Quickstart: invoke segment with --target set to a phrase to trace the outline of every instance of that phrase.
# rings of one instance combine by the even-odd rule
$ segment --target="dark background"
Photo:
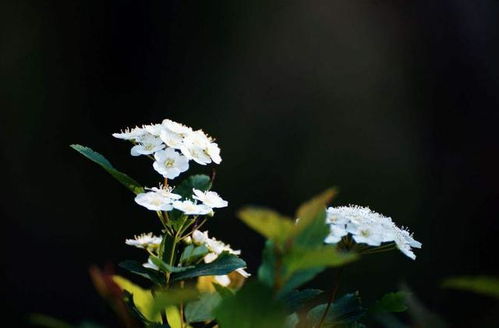
[[[217,169],[216,188],[231,204],[208,223],[212,234],[241,249],[251,272],[256,272],[263,240],[236,219],[235,210],[248,203],[270,206],[290,215],[300,202],[332,185],[341,188],[335,203],[367,205],[410,227],[423,245],[415,263],[397,252],[365,258],[347,271],[341,292],[359,289],[367,303],[405,281],[428,308],[442,315],[453,327],[492,327],[497,322],[497,303],[484,297],[438,288],[443,277],[465,274],[497,274],[499,152],[498,154],[499,2],[491,0],[412,0],[168,1],[1,1],[0,34],[1,40],[0,69],[2,196],[2,273],[3,323],[13,320],[18,327],[27,313],[40,312],[74,322],[89,318],[112,326],[112,316],[95,292],[86,271],[91,264],[103,265],[143,256],[140,251],[124,246],[124,239],[137,233],[159,230],[158,222],[148,211],[134,204],[132,195],[98,167],[68,148],[71,143],[83,143],[106,155],[119,168],[149,186],[157,185],[158,177],[147,159],[129,157],[129,145],[110,136],[126,126],[160,121],[167,117],[201,129],[216,137],[222,149],[223,162]],[[326,289],[332,274],[321,275],[316,283]],[[193,171],[206,172],[206,168],[194,165]]]

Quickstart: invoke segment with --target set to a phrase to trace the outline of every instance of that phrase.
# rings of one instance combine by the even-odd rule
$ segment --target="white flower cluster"
[[[192,160],[199,164],[204,165],[208,164],[212,162],[218,164],[222,161],[218,144],[201,130],[194,130],[189,127],[165,118],[161,124],[157,124],[145,125],[113,134],[113,136],[120,139],[132,141],[134,145],[131,150],[131,156],[149,155],[153,155],[155,160],[153,164],[154,169],[164,177],[168,179],[173,179],[179,176],[183,172],[187,171],[189,167],[189,161]]]
[[[185,200],[181,200],[181,196],[172,192],[172,188],[149,188],[150,191],[138,194],[135,198],[136,203],[153,211],[171,211],[173,208],[181,211],[186,215],[202,215],[213,214],[213,208],[220,208],[228,206],[228,202],[224,200],[215,191],[202,191],[197,189],[193,189],[193,196],[194,200],[187,199]]]
[[[325,238],[325,243],[330,244],[335,244],[340,242],[344,236],[350,234],[355,242],[359,244],[365,244],[376,247],[386,242],[390,242],[395,243],[396,247],[404,254],[414,260],[416,257],[411,248],[421,248],[422,244],[414,239],[407,229],[397,227],[390,217],[387,217],[373,211],[366,207],[352,205],[350,206],[331,207],[327,209],[326,221],[330,228],[330,234]]]
[[[214,238],[210,238],[207,231],[202,232],[196,229],[192,234],[192,236],[186,239],[186,243],[192,243],[196,245],[204,245],[210,252],[206,255],[205,255],[203,259],[205,263],[210,263],[216,260],[221,253],[226,252],[236,255],[240,255],[241,251],[239,250],[234,250],[228,245]],[[215,277],[215,281],[224,287],[229,285],[231,281],[228,275],[220,275]],[[251,275],[242,268],[234,270],[246,279]]]
[[[155,249],[159,247],[162,241],[162,237],[159,237],[155,236],[151,233],[143,233],[143,234],[136,236],[134,236],[134,239],[126,239],[125,243],[128,245],[138,247],[136,248],[149,249]]]

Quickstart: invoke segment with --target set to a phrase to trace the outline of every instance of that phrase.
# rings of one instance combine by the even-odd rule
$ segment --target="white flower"
[[[160,137],[163,142],[168,146],[177,149],[181,149],[183,142],[184,137],[181,135],[171,131],[163,127],[161,131],[160,132]]]
[[[324,241],[325,243],[330,244],[334,244],[339,243],[342,238],[343,237],[349,233],[346,230],[344,225],[342,226],[334,225],[330,225],[330,232]]]
[[[208,136],[201,130],[197,130],[190,133],[185,136],[182,147],[180,149],[185,156],[190,159],[193,160],[199,164],[204,165],[211,163],[212,159],[208,152],[210,151],[218,162],[222,161],[219,154],[221,152],[216,144],[212,145],[212,139]]]
[[[173,201],[181,198],[181,196],[171,192],[171,189],[167,189],[151,188],[152,191],[138,194],[135,198],[136,203],[147,208],[147,209],[155,211],[169,211],[173,209],[172,203]]]
[[[226,207],[228,206],[228,202],[222,199],[218,194],[218,193],[211,191],[202,191],[197,189],[193,189],[194,194],[193,198],[198,200],[202,202],[204,204],[212,208],[219,208]]]
[[[147,132],[145,129],[137,127],[136,127],[132,129],[128,129],[128,128],[123,131],[119,133],[113,133],[112,136],[119,139],[128,140],[135,140],[146,134]]]
[[[387,217],[373,211],[366,207],[354,206],[331,207],[327,209],[326,223],[330,225],[330,234],[325,238],[325,243],[339,243],[344,235],[351,234],[353,240],[359,244],[366,244],[374,247],[379,246],[383,243],[390,242],[394,243],[399,250],[407,256],[414,260],[415,256],[410,247],[421,248],[422,244],[414,239],[410,233],[405,229],[401,229],[397,227],[390,217]]]
[[[157,248],[161,244],[162,238],[163,237],[159,237],[155,236],[151,233],[143,233],[143,234],[136,236],[134,236],[134,239],[126,239],[125,242],[127,245],[134,246],[138,248],[144,248],[142,249],[153,248]]]
[[[145,155],[149,155],[161,150],[165,147],[161,139],[151,134],[147,134],[140,137],[136,140],[139,143],[131,148],[131,155],[134,156]]]
[[[171,131],[183,137],[187,135],[192,132],[192,128],[168,119],[164,119],[162,123],[162,126]]]
[[[183,212],[187,215],[204,215],[208,214],[212,212],[211,208],[203,204],[197,204],[189,200],[184,200],[186,201],[177,201],[173,202],[173,206],[174,208]]]
[[[144,262],[143,267],[150,269],[154,269],[153,270],[159,271],[159,267],[154,264],[149,257],[147,264],[146,262],[145,264]]]
[[[230,283],[231,282],[229,277],[227,276],[229,275],[219,275],[214,277],[215,281],[220,285],[224,287],[227,287]]]
[[[154,169],[164,177],[169,179],[173,179],[178,176],[189,168],[188,159],[181,155],[171,148],[167,148],[166,150],[160,150],[154,154],[155,161],[153,164]]]
[[[161,132],[163,129],[163,128],[162,124],[151,124],[149,125],[144,125],[142,128],[144,129],[149,133],[154,136],[159,137]]]
[[[240,250],[233,250],[229,245],[208,236],[208,231],[202,232],[196,229],[192,234],[192,242],[197,245],[204,245],[208,248],[209,252],[203,259],[205,263],[210,263],[214,261],[224,252],[231,254],[238,255],[242,254]],[[215,276],[216,282],[223,286],[228,286],[231,282],[228,275]],[[234,271],[239,274],[245,278],[247,278],[251,275],[243,269],[245,268],[239,268]]]
[[[206,152],[210,157],[213,161],[214,163],[219,164],[221,163],[222,159],[220,155],[220,149],[217,143],[213,143],[213,142],[207,145]]]

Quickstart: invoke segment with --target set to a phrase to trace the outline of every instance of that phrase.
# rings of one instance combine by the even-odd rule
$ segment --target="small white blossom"
[[[174,179],[189,168],[188,159],[181,155],[171,148],[167,148],[166,150],[160,150],[154,154],[155,161],[153,164],[154,169],[164,177],[170,179]]]
[[[204,215],[212,213],[212,209],[210,207],[203,204],[197,204],[189,200],[184,200],[186,201],[177,201],[173,202],[173,206],[174,208],[183,212],[187,215]]]
[[[228,245],[214,238],[210,238],[207,231],[202,232],[196,229],[192,234],[191,239],[192,243],[199,245],[203,245],[208,248],[209,252],[203,259],[205,263],[210,263],[214,261],[224,252],[231,254],[238,255],[242,254],[240,250],[234,250]],[[228,286],[230,283],[230,279],[228,275],[223,275],[219,276],[215,276],[215,280],[222,286]],[[242,268],[234,270],[239,274],[245,278],[252,276]]]
[[[146,134],[148,133],[145,129],[138,127],[134,127],[136,128],[128,129],[128,128],[123,131],[119,133],[113,133],[112,136],[116,138],[125,140],[129,140],[133,141],[141,137]]]
[[[354,206],[342,206],[340,207],[331,207],[327,209],[326,223],[330,225],[330,234],[325,238],[325,243],[331,244],[335,244],[340,242],[345,235],[351,234],[353,240],[359,244],[365,244],[376,247],[386,242],[393,242],[400,251],[410,258],[415,259],[415,255],[410,247],[421,248],[422,244],[414,239],[406,229],[402,229],[396,226],[392,219],[375,212],[366,207]]]
[[[219,208],[226,207],[228,206],[228,202],[222,199],[216,192],[212,191],[202,191],[197,189],[193,189],[194,194],[193,198],[198,200],[202,202],[204,204],[212,208]]]
[[[147,208],[147,209],[155,211],[169,211],[173,209],[172,203],[173,201],[181,198],[181,196],[171,192],[171,189],[151,188],[149,192],[142,193],[138,194],[135,198],[136,203]]]
[[[216,143],[212,143],[212,139],[208,136],[201,130],[197,130],[187,134],[180,149],[183,154],[188,158],[195,161],[199,164],[204,165],[211,163],[212,161],[218,164],[221,162],[220,151]]]
[[[131,156],[149,155],[161,150],[165,147],[161,139],[151,134],[147,134],[140,137],[135,141],[139,142],[131,148]]]
[[[151,233],[143,233],[143,234],[136,236],[134,236],[134,239],[126,239],[125,242],[127,245],[134,246],[138,248],[148,249],[149,248],[157,248],[161,244],[162,238],[163,237],[159,237],[155,236]]]
[[[330,244],[335,244],[339,242],[342,238],[343,237],[347,235],[348,233],[345,228],[345,226],[330,225],[330,231],[328,235],[325,240],[325,243]]]
[[[168,119],[164,119],[162,123],[162,126],[167,129],[183,137],[187,135],[192,132],[192,128],[189,127],[177,122]]]

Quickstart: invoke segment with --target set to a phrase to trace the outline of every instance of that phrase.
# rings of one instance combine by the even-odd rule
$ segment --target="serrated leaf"
[[[188,279],[203,276],[224,275],[229,273],[237,269],[241,268],[246,267],[245,261],[234,255],[224,252],[214,261],[210,263],[201,263],[185,271],[176,273],[173,275],[173,279],[176,281]]]
[[[272,291],[269,287],[263,285],[257,282],[251,282],[246,285],[234,296],[223,299],[215,311],[215,316],[221,328],[280,328],[284,327],[286,319],[286,313],[282,303],[274,299]]]
[[[174,273],[183,272],[188,270],[194,268],[194,266],[182,267],[176,267],[168,264],[163,261],[157,257],[155,256],[150,256],[149,258],[153,264],[157,266],[162,272],[169,273]]]
[[[292,220],[270,209],[254,207],[248,207],[239,211],[238,216],[240,219],[250,227],[268,239],[272,240],[279,244],[285,241],[293,228],[294,224]]]
[[[468,291],[483,295],[491,296],[499,299],[499,278],[491,276],[462,276],[460,277],[449,278],[443,281],[442,286],[444,288],[448,288],[461,290]]]
[[[406,300],[408,296],[406,292],[400,291],[396,292],[393,292],[386,294],[370,308],[370,312],[374,313],[395,312],[403,312],[407,310]]]
[[[154,283],[158,285],[165,285],[165,279],[164,275],[154,270],[145,268],[141,264],[136,261],[130,260],[125,260],[127,261],[120,262],[119,265],[122,268],[130,272],[148,279]]]
[[[361,305],[360,299],[357,293],[353,294],[351,293],[345,295],[333,303],[329,308],[322,327],[335,327],[343,325],[353,324],[365,314],[365,310]],[[327,304],[322,304],[311,309],[307,315],[307,320],[311,326],[317,325],[320,321],[324,313],[327,308]]]
[[[198,246],[191,244],[186,247],[182,253],[180,260],[180,262],[185,264],[188,263],[194,262],[200,259],[210,252],[209,251],[207,247],[203,245]]]
[[[70,146],[70,147],[97,164],[103,168],[112,176],[131,191],[136,194],[144,192],[144,188],[135,180],[123,173],[114,168],[112,165],[104,156],[88,147],[76,144],[70,145]]]
[[[214,319],[213,311],[218,305],[223,298],[217,293],[205,293],[200,296],[199,300],[192,302],[187,304],[185,308],[185,317],[188,323],[196,322],[200,322]]]

